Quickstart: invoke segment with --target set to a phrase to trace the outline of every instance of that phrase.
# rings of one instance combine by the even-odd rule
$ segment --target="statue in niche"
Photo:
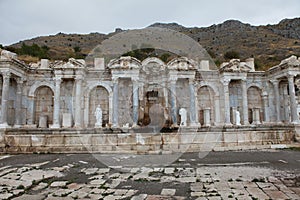
[[[96,127],[102,127],[102,110],[100,106],[101,105],[98,105],[95,111],[94,115],[96,118],[95,128]]]
[[[180,114],[181,118],[180,126],[187,126],[187,122],[186,124],[187,118],[187,112],[185,108],[181,108],[179,111],[179,116]]]
[[[235,112],[236,118],[236,125],[241,125],[240,113],[237,109]]]

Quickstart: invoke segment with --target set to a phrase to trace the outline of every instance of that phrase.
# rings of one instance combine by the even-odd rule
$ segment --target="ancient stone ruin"
[[[300,108],[299,104],[298,93],[300,86],[300,59],[294,56],[284,60],[278,65],[273,67],[266,71],[255,71],[254,64],[254,59],[250,58],[243,62],[237,59],[222,64],[218,70],[211,70],[207,61],[199,63],[185,57],[176,58],[166,63],[155,57],[151,57],[141,61],[132,57],[121,57],[105,62],[103,58],[95,58],[94,63],[88,66],[85,61],[71,58],[68,62],[59,61],[51,62],[45,58],[35,64],[28,65],[18,60],[17,55],[2,49],[0,63],[0,99],[1,103],[0,144],[1,152],[30,152],[41,151],[60,152],[71,151],[120,152],[127,151],[154,153],[165,151],[200,151],[204,144],[212,143],[215,150],[246,148],[259,148],[282,143],[287,144],[299,139],[298,129]]]

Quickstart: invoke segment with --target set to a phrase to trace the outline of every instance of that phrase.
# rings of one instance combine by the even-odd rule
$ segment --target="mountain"
[[[241,60],[250,57],[255,57],[256,70],[264,70],[279,63],[283,59],[292,55],[300,56],[300,18],[293,19],[285,19],[274,25],[267,25],[255,26],[235,20],[228,20],[220,24],[214,25],[207,27],[185,27],[175,23],[156,23],[149,26],[154,27],[167,28],[181,32],[191,37],[205,48],[218,65],[224,61],[230,59],[228,52],[234,52]],[[50,59],[58,59],[65,60],[71,57],[80,55],[83,57],[91,51],[95,46],[111,36],[123,30],[117,28],[115,32],[108,34],[95,33],[85,34],[69,34],[59,33],[55,35],[37,37],[32,39],[21,41],[6,48],[13,50],[17,50],[24,44],[29,45],[36,44],[40,46],[47,46],[49,50],[48,53]]]

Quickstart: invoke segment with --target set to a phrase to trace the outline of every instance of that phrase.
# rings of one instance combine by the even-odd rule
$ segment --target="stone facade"
[[[96,120],[94,113],[99,104],[103,113],[102,127],[110,128],[135,127],[145,127],[151,124],[151,108],[155,105],[162,105],[162,126],[171,128],[180,126],[180,120],[179,109],[184,108],[187,114],[187,127],[205,128],[210,127],[244,127],[269,126],[275,124],[297,125],[299,121],[299,108],[298,95],[300,87],[300,59],[294,56],[284,60],[278,65],[271,68],[267,71],[254,71],[254,59],[247,59],[244,63],[237,59],[222,64],[219,70],[210,70],[205,61],[198,63],[190,59],[183,57],[176,58],[166,63],[157,58],[153,57],[140,61],[132,57],[122,57],[111,60],[106,65],[102,58],[95,58],[94,64],[86,64],[84,60],[78,60],[71,58],[68,62],[58,61],[53,62],[43,59],[38,63],[27,65],[18,60],[15,54],[2,49],[0,63],[0,82],[1,120],[0,127],[6,130],[12,128],[48,128],[53,129],[68,128],[85,129],[94,128]],[[235,113],[239,113],[241,124],[237,125]],[[152,117],[152,122],[156,121]]]

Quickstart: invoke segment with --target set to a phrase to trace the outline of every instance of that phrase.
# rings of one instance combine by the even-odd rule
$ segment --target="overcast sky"
[[[58,32],[71,33],[87,33],[94,32],[107,33],[112,32],[117,28],[127,29],[142,28],[156,22],[175,22],[187,27],[198,27],[209,26],[213,24],[217,24],[229,19],[236,19],[254,25],[274,24],[285,18],[292,18],[300,16],[300,0],[253,0],[249,1],[241,0],[144,0],[0,0],[0,44],[7,45],[26,39],[29,39],[37,36],[58,34]]]

